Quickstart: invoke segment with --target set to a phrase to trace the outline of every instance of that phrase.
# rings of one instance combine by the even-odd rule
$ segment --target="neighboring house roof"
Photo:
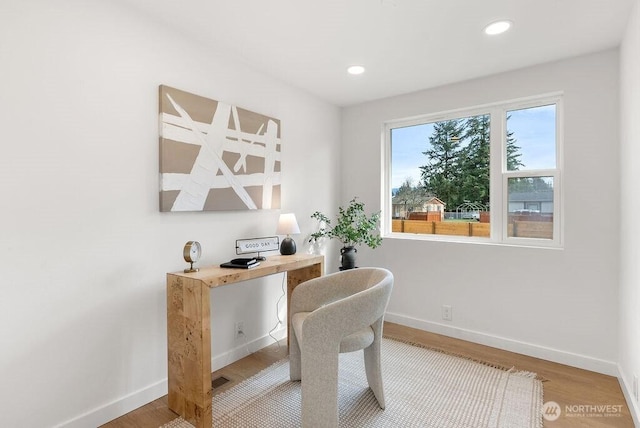
[[[414,205],[434,204],[447,205],[437,197],[430,196],[431,197],[426,197],[425,200],[420,200],[413,203],[411,204]],[[395,195],[392,199],[392,204],[403,205],[407,202],[404,198],[400,198],[396,196]]]
[[[432,197],[430,198],[423,203],[428,204],[435,204],[446,205],[445,203],[438,198],[436,197]]]
[[[532,192],[519,192],[509,193],[509,202],[533,202],[531,201],[540,202],[553,202],[553,190],[548,191]]]

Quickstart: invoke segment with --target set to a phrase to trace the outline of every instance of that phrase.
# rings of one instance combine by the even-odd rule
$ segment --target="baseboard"
[[[434,322],[413,318],[398,314],[386,312],[385,320],[391,322],[451,337],[526,355],[550,361],[617,377],[618,373],[617,363],[534,344],[515,340],[485,333],[461,328]]]
[[[239,340],[242,343],[236,347],[212,358],[212,371],[215,371],[232,363],[267,346],[276,343],[276,339],[282,346],[287,346],[286,338],[287,336],[287,329],[283,327],[272,332],[271,335],[266,335],[251,341]]]
[[[91,410],[64,422],[54,426],[54,428],[77,428],[96,427],[104,424],[130,412],[167,394],[169,381],[165,378],[153,384],[104,405]],[[286,328],[281,328],[272,333],[251,341],[244,341],[236,347],[228,351],[212,358],[212,371],[217,370],[242,358],[279,340],[282,346],[286,346]]]
[[[618,380],[628,406],[635,425],[636,427],[640,427],[640,407],[638,402],[634,398],[632,386],[627,383],[623,374],[624,373],[619,364],[618,366]]]
[[[96,408],[55,426],[55,428],[76,428],[97,427],[136,409],[167,394],[167,379],[165,378],[149,386],[136,391],[105,405]]]

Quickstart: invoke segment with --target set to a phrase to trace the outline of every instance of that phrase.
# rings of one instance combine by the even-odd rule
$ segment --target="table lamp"
[[[296,253],[296,245],[294,241],[290,236],[292,234],[296,234],[301,233],[296,219],[295,214],[291,213],[281,214],[280,215],[276,234],[281,235],[287,235],[282,241],[280,247],[280,253],[283,255],[292,255]]]

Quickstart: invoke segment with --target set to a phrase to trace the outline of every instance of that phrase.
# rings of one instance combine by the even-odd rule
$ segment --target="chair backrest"
[[[368,268],[355,269],[360,272],[349,274],[351,279],[356,283],[360,282],[360,284],[353,286],[352,291],[358,290],[358,285],[363,288],[345,299],[347,300],[353,299],[361,301],[358,304],[361,311],[365,311],[369,312],[372,322],[378,318],[383,316],[390,299],[394,279],[392,273],[386,269],[382,268],[372,267]],[[343,271],[347,273],[352,271]]]
[[[393,276],[391,272],[384,268],[372,267],[364,267],[362,268],[352,269],[330,274],[320,278],[324,282],[330,282],[334,284],[333,288],[334,292],[333,295],[335,300],[341,299],[368,289],[385,281],[393,283]]]
[[[291,300],[293,313],[304,311],[312,312],[305,322],[305,328],[317,330],[314,334],[327,334],[327,331],[332,330],[343,336],[359,330],[380,320],[383,316],[390,298],[393,285],[393,276],[391,272],[382,268],[360,268],[352,270],[343,271],[314,279],[302,284],[295,289]]]

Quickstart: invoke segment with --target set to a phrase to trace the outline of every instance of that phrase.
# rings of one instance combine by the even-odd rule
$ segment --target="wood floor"
[[[391,323],[385,323],[385,335],[439,349],[448,352],[497,365],[535,372],[544,379],[544,402],[553,401],[559,404],[562,411],[561,415],[556,421],[544,421],[544,426],[549,428],[580,427],[611,427],[634,428],[633,422],[617,379],[613,377],[472,343]],[[221,376],[230,380],[214,390],[214,394],[219,393],[247,378],[286,356],[286,345],[278,347],[275,343],[211,374],[213,380]],[[108,428],[145,428],[158,427],[176,418],[176,414],[167,408],[167,397],[165,396],[102,426]],[[609,407],[609,411],[599,412],[588,406],[608,406],[617,406]],[[613,412],[617,407],[621,405],[621,412]]]

